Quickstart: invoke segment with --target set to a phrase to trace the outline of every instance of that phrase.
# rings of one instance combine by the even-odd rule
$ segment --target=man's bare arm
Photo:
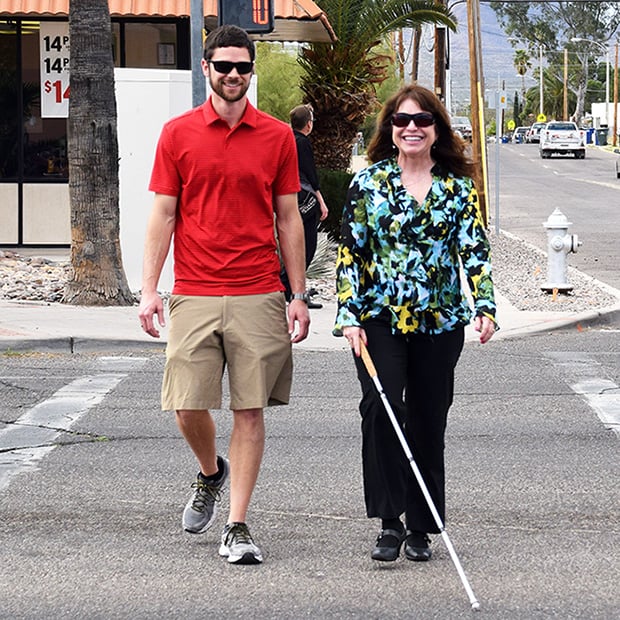
[[[176,219],[177,197],[160,194],[156,194],[146,230],[143,263],[143,272],[139,316],[142,327],[144,331],[154,337],[159,337],[159,331],[155,326],[153,315],[157,315],[159,326],[165,326],[165,320],[162,300],[157,291],[157,285],[167,256],[169,252]]]

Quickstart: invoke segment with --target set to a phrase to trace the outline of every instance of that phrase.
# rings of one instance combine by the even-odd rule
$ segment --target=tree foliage
[[[319,167],[335,170],[346,170],[349,166],[352,142],[366,117],[376,106],[376,87],[385,80],[394,64],[393,56],[383,52],[379,46],[389,34],[402,28],[414,28],[423,23],[441,23],[452,29],[456,26],[450,10],[432,0],[318,0],[317,4],[325,11],[338,39],[334,44],[316,43],[303,48],[299,60],[304,72],[300,83],[305,102],[313,104],[316,120],[312,136],[316,160]]]
[[[303,94],[299,86],[302,71],[297,60],[297,48],[287,49],[279,43],[265,42],[258,42],[256,46],[257,51],[256,70],[258,81],[258,105],[260,109],[288,123],[290,110],[301,103]]]
[[[551,3],[531,2],[516,2],[510,3],[490,2],[506,34],[525,48],[530,55],[537,55],[542,45],[547,64],[543,77],[543,86],[549,80],[552,86],[560,82],[563,86],[563,53],[566,48],[577,61],[577,70],[571,71],[568,84],[569,91],[574,94],[568,98],[574,102],[573,117],[579,121],[584,115],[589,68],[593,60],[601,57],[602,52],[616,34],[620,25],[620,5],[617,1],[601,2],[581,2],[560,1]],[[564,97],[556,88],[552,87],[544,93],[544,108],[548,115],[553,110],[562,109],[562,103],[557,101],[557,96]],[[572,42],[574,38],[584,39],[596,43]]]
[[[530,56],[525,50],[519,49],[515,51],[513,62],[518,75],[522,77],[522,87],[521,92],[522,98],[525,98],[525,76],[532,65],[530,61]]]

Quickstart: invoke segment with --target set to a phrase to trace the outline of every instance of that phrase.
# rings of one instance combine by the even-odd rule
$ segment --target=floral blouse
[[[386,314],[390,317],[393,333],[419,333],[436,334],[452,330],[471,321],[472,311],[460,283],[460,259],[473,297],[475,313],[495,320],[496,311],[489,258],[489,247],[478,207],[478,195],[470,178],[456,178],[436,165],[432,168],[433,181],[425,201],[420,205],[400,181],[401,169],[394,157],[376,163],[358,172],[352,180],[344,209],[336,269],[338,308],[334,333],[339,334],[344,326],[358,326],[367,319]]]

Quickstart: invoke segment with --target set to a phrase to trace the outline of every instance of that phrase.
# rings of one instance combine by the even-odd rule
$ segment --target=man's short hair
[[[310,104],[298,105],[290,111],[290,121],[292,128],[299,131],[304,128],[310,120],[314,120],[314,115],[313,108]]]
[[[224,47],[233,47],[246,48],[249,53],[251,62],[255,61],[255,48],[254,43],[249,37],[246,31],[239,27],[234,25],[223,25],[209,33],[206,40],[203,58],[208,61],[211,60],[216,49]]]

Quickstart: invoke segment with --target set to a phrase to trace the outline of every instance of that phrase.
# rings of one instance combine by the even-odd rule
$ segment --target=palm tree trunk
[[[110,13],[107,0],[71,0],[69,16],[71,49],[70,64],[70,97],[68,133],[69,184],[71,211],[71,259],[73,274],[65,289],[63,302],[79,305],[131,305],[134,301],[122,265],[119,235],[120,228],[117,125]]]

